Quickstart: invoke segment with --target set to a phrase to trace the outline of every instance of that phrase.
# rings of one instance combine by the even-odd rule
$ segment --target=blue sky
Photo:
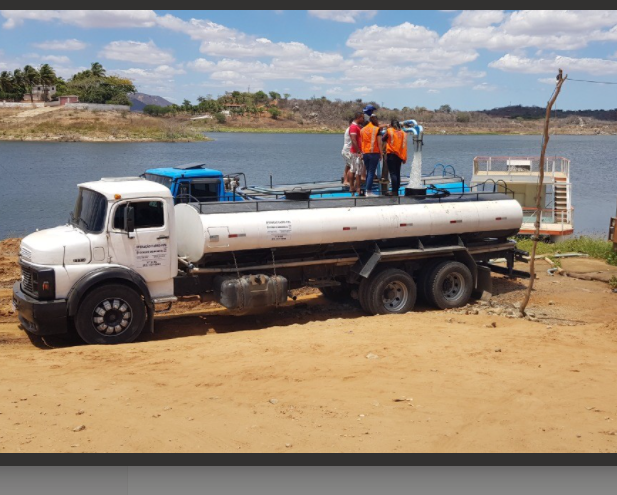
[[[1,11],[0,18],[0,70],[49,63],[65,78],[98,60],[110,73],[132,78],[140,92],[159,95],[179,104],[185,97],[194,102],[198,96],[217,95],[233,90],[289,93],[292,98],[325,97],[346,100],[359,98],[392,107],[423,106],[433,110],[446,103],[459,110],[485,109],[515,104],[544,106],[551,93],[558,67],[572,78],[617,82],[617,11],[381,11],[377,10],[347,11],[80,11]],[[617,109],[617,85],[590,84],[572,81],[565,84],[557,106],[563,109]]]

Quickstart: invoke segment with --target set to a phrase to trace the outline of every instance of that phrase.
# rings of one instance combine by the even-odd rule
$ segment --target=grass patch
[[[536,255],[544,255],[550,257],[555,254],[561,253],[574,252],[586,254],[593,258],[604,260],[609,264],[617,266],[617,254],[613,250],[613,246],[612,242],[596,237],[584,236],[574,238],[565,240],[554,243],[545,242],[541,241],[537,243]],[[533,243],[531,239],[527,238],[520,238],[516,237],[517,247],[525,251],[531,252]]]

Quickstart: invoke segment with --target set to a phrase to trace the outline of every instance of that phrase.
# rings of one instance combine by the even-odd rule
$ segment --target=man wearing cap
[[[377,115],[373,113],[370,118],[369,122],[366,126],[362,128],[361,135],[361,148],[365,169],[366,167],[366,195],[369,196],[375,195],[372,192],[372,186],[380,160],[382,152],[381,141],[379,134],[381,129],[387,127],[384,125],[380,126]]]

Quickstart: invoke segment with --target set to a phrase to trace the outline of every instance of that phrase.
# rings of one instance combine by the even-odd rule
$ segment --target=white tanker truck
[[[421,196],[200,203],[175,205],[168,187],[140,178],[105,178],[98,181],[80,184],[75,208],[67,225],[36,232],[24,238],[20,247],[21,280],[14,285],[14,303],[23,327],[32,334],[47,335],[74,331],[89,344],[109,344],[133,342],[146,327],[154,332],[154,314],[168,309],[177,299],[189,296],[211,297],[234,312],[245,313],[253,309],[284,304],[291,289],[306,286],[318,287],[330,299],[354,297],[368,314],[405,313],[413,309],[418,292],[433,306],[443,309],[465,305],[472,296],[491,289],[491,270],[514,276],[527,275],[513,269],[517,246],[507,238],[520,230],[523,212],[518,202],[502,194],[485,193]],[[506,257],[507,267],[492,265],[490,259]]]

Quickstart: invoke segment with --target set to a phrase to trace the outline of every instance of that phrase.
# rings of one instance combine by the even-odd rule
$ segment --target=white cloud
[[[538,81],[539,82],[543,84],[554,85],[552,86],[556,85],[557,80],[553,77],[554,78],[539,78]]]
[[[121,70],[117,70],[109,71],[138,82],[148,82],[166,80],[172,80],[174,76],[187,73],[186,71],[180,68],[175,68],[168,65],[161,65],[153,69],[133,68]]]
[[[230,40],[247,37],[246,35],[237,30],[206,20],[197,19],[193,18],[188,21],[183,20],[170,14],[157,17],[156,22],[160,27],[187,34],[194,40],[206,40],[210,41],[219,40]]]
[[[54,21],[86,28],[117,28],[140,27],[153,27],[156,23],[157,14],[151,10],[2,10],[0,13],[6,20],[2,27],[10,29],[20,25],[26,20]]]
[[[329,88],[331,89],[326,90],[326,94],[332,95],[335,94],[339,94],[343,91],[342,88],[337,86],[338,87]]]
[[[346,23],[355,23],[361,19],[372,19],[377,14],[378,10],[309,10],[309,15],[320,19]]]
[[[465,10],[453,20],[453,26],[482,27],[500,23],[505,19],[505,13],[500,10]]]
[[[330,57],[315,51],[307,57],[296,60],[284,59],[273,59],[270,63],[259,61],[248,61],[226,58],[214,63],[202,57],[186,64],[189,70],[200,72],[210,73],[213,80],[220,80],[248,81],[252,78],[259,81],[270,80],[292,80],[296,79],[305,80],[311,83],[318,83],[335,84],[338,80],[316,75],[321,72],[328,73],[339,71],[348,66],[341,56]]]
[[[50,62],[57,64],[70,64],[70,60],[68,56],[60,55],[49,55],[45,56],[42,56],[41,59],[45,61]]]
[[[549,59],[533,59],[510,54],[507,54],[497,60],[489,63],[489,67],[501,70],[507,72],[513,72],[531,74],[542,74],[557,73],[558,69],[563,69],[564,73],[572,72],[585,73],[596,75],[602,75],[617,74],[617,61],[595,58],[578,58],[559,56]]]
[[[84,49],[87,45],[87,43],[76,39],[69,39],[65,40],[53,40],[47,41],[40,43],[32,43],[37,48],[45,50],[66,51],[73,51],[80,50]]]
[[[474,24],[471,15],[464,12],[457,19],[461,18],[463,23],[467,20],[469,24],[460,24],[454,23],[452,28],[441,37],[441,45],[474,48],[484,48],[497,51],[520,49],[533,47],[542,49],[571,50],[582,48],[595,41],[617,41],[617,11],[571,11],[565,10],[553,11],[540,10],[536,11],[519,11],[505,15],[504,22],[496,26],[490,25]]]
[[[368,63],[378,66],[386,64],[393,64],[405,62],[417,66],[424,63],[429,65],[446,69],[453,66],[468,63],[476,59],[478,55],[475,50],[455,45],[441,46],[438,33],[423,27],[406,22],[397,26],[385,27],[374,25],[360,29],[351,34],[347,42],[348,46],[355,49],[353,57],[362,58]]]
[[[213,57],[240,58],[255,58],[274,57],[278,59],[293,59],[298,62],[302,59],[312,60],[319,69],[328,60],[332,61],[332,65],[343,64],[344,60],[341,55],[316,51],[299,42],[273,42],[266,38],[253,36],[242,32],[207,20],[193,19],[186,21],[172,15],[168,14],[157,19],[158,25],[167,29],[188,34],[194,40],[201,41],[200,52]]]
[[[0,10],[0,13],[6,20],[2,26],[6,29],[11,29],[21,25],[26,20],[31,20],[50,21],[59,17],[58,11],[40,10]]]
[[[482,91],[489,91],[487,92],[498,90],[497,86],[484,82],[473,87],[473,90]]]
[[[612,27],[617,23],[617,11],[613,10],[522,10],[511,13],[504,25],[503,29],[513,34],[538,35],[550,35],[554,33],[589,33],[598,29]]]
[[[360,86],[362,87],[357,87],[352,90],[354,92],[363,95],[365,95],[372,92],[372,89],[366,86]]]
[[[98,55],[107,59],[155,65],[167,64],[174,61],[174,57],[169,50],[158,48],[152,40],[147,43],[134,41],[113,41],[107,45],[100,51]]]
[[[399,25],[390,27],[385,27],[374,25],[368,26],[357,30],[351,34],[347,42],[347,46],[359,50],[368,50],[374,52],[379,49],[412,46],[419,48],[433,46],[439,37],[438,33],[425,27],[406,22]]]
[[[436,89],[429,89],[427,92],[431,94],[441,93],[440,92],[440,91]]]
[[[177,68],[167,65],[161,65],[153,69],[133,68],[121,70],[108,70],[108,73],[112,73],[132,80],[139,91],[154,93],[167,93],[174,92],[175,76],[185,74],[185,69]]]
[[[210,61],[203,58],[200,58],[188,63],[187,64],[187,68],[193,71],[200,72],[211,72],[216,69],[216,63]]]

